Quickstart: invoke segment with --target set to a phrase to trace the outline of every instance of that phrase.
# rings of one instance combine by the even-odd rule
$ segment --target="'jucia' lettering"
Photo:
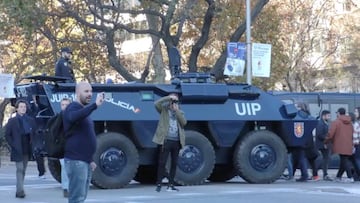
[[[54,103],[55,102],[59,102],[64,98],[69,98],[73,100],[71,101],[75,101],[75,94],[59,93],[55,94],[53,94],[51,99],[50,97],[50,102]]]
[[[235,105],[236,113],[241,116],[248,115],[256,115],[257,112],[261,110],[261,105],[258,103],[235,103]]]

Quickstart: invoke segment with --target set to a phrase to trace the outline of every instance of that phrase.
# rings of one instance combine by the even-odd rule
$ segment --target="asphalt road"
[[[167,192],[164,187],[160,193],[155,192],[155,185],[141,185],[134,182],[125,188],[113,190],[103,190],[91,187],[86,203],[182,203],[186,202],[207,203],[236,203],[240,202],[247,203],[277,203],[281,202],[302,203],[320,203],[324,202],[331,203],[343,202],[350,203],[358,203],[360,198],[360,183],[342,183],[322,181],[315,182],[299,183],[293,181],[279,180],[272,184],[248,184],[239,178],[236,178],[226,183],[208,183],[198,186],[186,186],[178,187],[180,192]],[[55,181],[48,173],[47,178],[43,180],[38,178],[36,166],[34,162],[30,162],[25,179],[25,191],[27,195],[25,199],[15,199],[15,166],[11,163],[3,161],[0,170],[0,200],[4,203],[15,203],[19,202],[26,203],[64,203],[68,200],[63,198],[60,184]]]

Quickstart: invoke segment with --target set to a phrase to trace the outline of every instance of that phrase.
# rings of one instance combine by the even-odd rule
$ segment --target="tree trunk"
[[[159,42],[160,39],[157,37],[153,35],[151,35],[152,41],[152,46],[154,46],[153,49],[154,51],[152,59],[152,64],[154,68],[154,77],[153,81],[157,83],[164,83],[166,74],[165,73],[165,69],[163,61],[163,56],[161,50],[161,45]],[[158,25],[159,23],[156,17],[152,15],[147,15],[147,19],[148,23],[150,29],[157,30],[158,30]]]

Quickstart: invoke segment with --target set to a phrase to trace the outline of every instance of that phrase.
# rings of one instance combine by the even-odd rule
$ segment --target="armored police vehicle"
[[[171,93],[179,93],[180,107],[184,112],[188,122],[186,126],[186,145],[179,153],[178,167],[175,179],[178,184],[185,185],[192,185],[201,184],[207,181],[226,181],[238,175],[250,183],[270,183],[278,179],[283,172],[287,162],[287,147],[302,146],[311,137],[311,133],[318,121],[311,117],[303,117],[293,104],[286,104],[276,97],[252,85],[242,84],[215,83],[209,74],[201,73],[180,73],[168,84],[149,84],[139,83],[117,84],[92,84],[94,95],[98,92],[105,92],[105,101],[103,105],[91,114],[97,135],[97,149],[94,157],[97,167],[93,174],[92,183],[99,188],[120,188],[127,185],[133,179],[141,183],[150,183],[155,182],[157,165],[157,146],[152,141],[159,117],[154,105],[154,101]],[[62,83],[63,78],[42,76],[30,76],[29,83],[16,85],[15,92],[18,98],[22,98],[31,101],[35,96],[43,108],[35,117],[47,119],[60,110],[60,102],[65,96],[74,99],[75,83]],[[53,176],[60,182],[60,166],[58,160],[49,159],[49,167]]]
[[[360,93],[350,93],[328,92],[272,92],[270,93],[279,98],[284,102],[289,104],[292,103],[296,104],[299,103],[304,103],[308,105],[309,111],[312,116],[318,118],[322,110],[329,110],[331,114],[331,121],[334,121],[336,118],[336,111],[340,108],[345,108],[347,113],[354,112],[355,108],[360,106]],[[331,160],[329,164],[330,168],[339,168],[339,158],[337,154],[331,154]],[[320,167],[322,157],[318,159]]]

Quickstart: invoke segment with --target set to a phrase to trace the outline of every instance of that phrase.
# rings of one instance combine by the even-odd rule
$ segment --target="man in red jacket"
[[[337,181],[341,181],[342,171],[346,171],[348,179],[345,181],[350,182],[354,182],[354,180],[351,171],[351,165],[350,158],[352,154],[353,142],[352,143],[353,128],[352,124],[351,117],[344,114],[346,113],[344,108],[339,108],[337,112],[337,119],[331,123],[328,135],[325,140],[326,143],[330,141],[333,145],[333,152],[339,154],[340,158],[340,166],[336,178]]]

